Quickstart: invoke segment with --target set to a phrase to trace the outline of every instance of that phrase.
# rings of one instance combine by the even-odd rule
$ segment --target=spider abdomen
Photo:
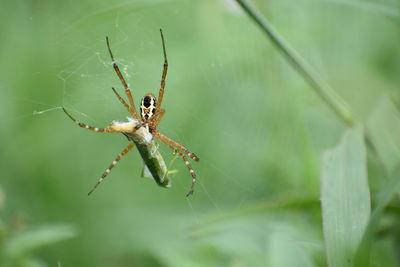
[[[154,95],[150,93],[148,94],[147,94],[142,98],[140,108],[140,112],[142,120],[145,121],[149,120],[155,113],[156,109],[156,99]]]

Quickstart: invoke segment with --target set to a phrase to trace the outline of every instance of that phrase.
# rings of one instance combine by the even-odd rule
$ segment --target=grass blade
[[[329,86],[293,48],[284,40],[272,26],[270,22],[264,17],[245,0],[236,0],[243,9],[255,22],[263,31],[268,36],[271,41],[285,57],[288,61],[298,72],[311,86],[314,90],[332,109],[346,124],[351,126],[356,123],[351,110],[347,103]]]
[[[355,258],[355,254],[361,240],[370,216],[370,196],[367,178],[366,157],[366,151],[362,127],[358,126],[350,129],[345,133],[339,145],[335,148],[324,153],[322,164],[322,176],[321,195],[323,222],[323,227],[328,263],[329,267],[340,267],[353,266]]]

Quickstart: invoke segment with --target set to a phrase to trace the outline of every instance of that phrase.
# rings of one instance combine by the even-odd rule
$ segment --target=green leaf
[[[69,225],[49,225],[47,226],[41,227],[34,230],[25,231],[20,233],[16,235],[6,244],[5,251],[5,256],[10,259],[14,260],[27,254],[36,249],[59,242],[68,239],[75,237],[78,234],[75,228]]]
[[[370,216],[370,196],[367,178],[366,157],[366,150],[364,142],[364,136],[362,127],[358,126],[347,130],[338,146],[330,151],[325,152],[322,162],[322,177],[321,198],[322,204],[323,226],[328,263],[330,267],[340,267],[353,266],[356,251],[361,241],[362,237]]]

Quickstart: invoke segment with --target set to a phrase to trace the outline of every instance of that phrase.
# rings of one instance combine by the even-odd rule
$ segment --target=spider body
[[[147,94],[142,98],[140,108],[140,114],[143,121],[147,121],[151,120],[151,119],[155,113],[156,109],[156,99],[154,95],[150,93],[148,94]]]
[[[112,65],[124,88],[129,104],[121,97],[114,87],[111,88],[119,100],[125,107],[133,117],[128,123],[115,122],[105,128],[100,128],[89,126],[83,123],[79,122],[74,118],[63,108],[63,111],[79,126],[83,128],[98,132],[121,133],[128,138],[130,144],[123,150],[106,170],[92,189],[88,194],[89,196],[107,176],[122,157],[132,149],[135,143],[145,163],[151,172],[157,183],[162,186],[168,186],[168,180],[163,177],[158,177],[156,165],[159,151],[149,151],[152,149],[143,149],[147,146],[154,148],[155,146],[153,138],[156,138],[173,150],[182,158],[192,177],[192,183],[187,196],[193,193],[196,180],[196,175],[189,162],[186,156],[195,161],[199,161],[199,159],[195,154],[190,152],[187,148],[170,138],[159,132],[157,127],[166,111],[160,107],[164,96],[165,82],[168,68],[168,64],[163,34],[160,28],[164,59],[161,86],[159,90],[158,101],[154,95],[150,93],[146,94],[142,99],[140,103],[140,115],[137,113],[131,91],[120,70],[115,60],[110,47],[108,37],[106,40],[108,51],[112,60]],[[159,167],[162,169],[166,166],[163,160],[162,160],[164,166]]]

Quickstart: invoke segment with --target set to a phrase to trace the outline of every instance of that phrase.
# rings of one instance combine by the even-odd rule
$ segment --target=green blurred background
[[[14,257],[21,266],[326,266],[319,198],[319,179],[321,153],[339,142],[344,125],[286,61],[232,0],[136,1],[45,1],[2,1],[0,11],[0,96],[1,234],[3,257]],[[399,0],[376,1],[280,0],[252,1],[284,37],[350,105],[359,119],[366,123],[383,96],[398,94],[400,66]],[[167,111],[159,127],[160,131],[185,145],[202,159],[192,165],[200,177],[194,195],[185,199],[192,178],[180,158],[172,166],[179,171],[173,178],[173,187],[167,190],[159,187],[152,180],[141,178],[142,161],[136,149],[124,157],[94,194],[87,198],[87,193],[105,169],[127,144],[126,138],[117,134],[100,134],[79,128],[57,107],[64,106],[79,120],[95,127],[104,127],[114,120],[124,120],[128,114],[111,91],[113,85],[122,93],[122,87],[111,66],[105,43],[105,36],[109,36],[115,57],[125,72],[136,102],[146,93],[158,94],[163,59],[159,28],[164,29],[169,65],[163,106]],[[394,236],[378,247],[376,261],[396,267]],[[172,151],[159,145],[167,163],[173,158]]]

